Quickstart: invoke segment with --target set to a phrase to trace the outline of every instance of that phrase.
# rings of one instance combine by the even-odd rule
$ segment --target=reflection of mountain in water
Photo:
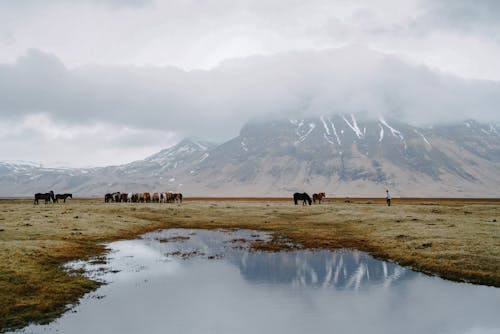
[[[364,253],[356,251],[320,251],[316,252],[308,251],[296,251],[292,252],[268,253],[245,253],[235,254],[230,261],[239,266],[241,272],[245,279],[254,282],[279,283],[313,286],[331,286],[344,289],[358,289],[367,283],[374,284],[382,284],[387,286],[400,281],[414,277],[417,273],[395,264],[377,260]]]
[[[357,251],[299,251],[274,253],[262,252],[250,252],[241,248],[245,243],[236,240],[246,240],[267,239],[269,235],[261,232],[245,230],[219,231],[176,229],[170,229],[147,234],[143,238],[144,242],[164,254],[173,254],[177,252],[202,255],[209,257],[222,257],[238,267],[243,277],[250,282],[282,284],[290,284],[300,286],[330,286],[343,289],[359,289],[368,283],[373,284],[382,284],[388,286],[397,282],[414,277],[417,273],[395,264],[377,260],[365,253]]]

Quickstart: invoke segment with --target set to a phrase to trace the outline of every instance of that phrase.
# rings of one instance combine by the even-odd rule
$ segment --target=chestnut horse
[[[319,205],[320,203],[321,205],[321,200],[326,197],[325,193],[323,192],[319,192],[321,193],[314,193],[313,196],[313,201],[315,204],[317,199]]]

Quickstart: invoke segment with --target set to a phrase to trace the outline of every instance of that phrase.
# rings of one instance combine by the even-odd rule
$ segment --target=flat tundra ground
[[[471,200],[461,199],[394,199],[391,207],[386,206],[384,199],[325,199],[321,205],[303,206],[293,204],[292,199],[267,198],[231,198],[188,198],[182,204],[136,203],[105,203],[100,199],[70,199],[63,203],[34,205],[32,199],[0,200],[0,332],[10,328],[19,328],[31,322],[47,322],[57,317],[86,293],[98,287],[99,283],[86,278],[79,272],[68,272],[61,266],[70,260],[94,258],[97,262],[106,249],[103,243],[117,240],[134,238],[143,233],[166,228],[242,228],[274,232],[272,242],[253,244],[254,248],[266,251],[286,250],[293,243],[296,247],[326,249],[353,248],[365,251],[379,258],[393,261],[416,270],[450,279],[500,287],[500,199]]]

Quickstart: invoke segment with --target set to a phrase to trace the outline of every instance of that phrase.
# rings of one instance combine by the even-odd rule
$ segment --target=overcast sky
[[[76,0],[72,1],[0,0],[0,160],[28,160],[51,166],[99,166],[124,163],[143,158],[175,143],[185,136],[221,142],[237,135],[241,126],[251,118],[271,115],[298,117],[336,112],[364,112],[372,115],[397,116],[416,124],[461,120],[467,118],[500,122],[500,0],[382,0],[378,1],[290,0],[177,0]]]

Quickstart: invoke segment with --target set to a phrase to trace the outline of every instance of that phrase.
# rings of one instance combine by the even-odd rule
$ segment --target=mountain
[[[51,189],[57,190],[57,192],[68,192],[76,189],[81,185],[91,181],[98,168],[89,168],[85,169],[71,168],[47,168],[35,163],[21,162],[0,162],[0,196],[5,197],[12,197],[33,196],[34,193],[41,192],[47,192]]]
[[[53,189],[57,192],[70,192],[83,196],[98,196],[111,191],[139,192],[148,191],[171,191],[182,192],[187,196],[287,196],[296,191],[318,192],[323,190],[330,196],[383,196],[388,187],[394,196],[469,197],[498,197],[500,185],[500,131],[495,124],[484,124],[471,120],[465,122],[422,128],[393,119],[374,119],[352,114],[334,114],[304,119],[280,119],[248,122],[241,130],[238,136],[219,145],[189,140],[185,140],[174,146],[142,160],[119,166],[87,169],[53,169],[25,164],[0,163],[1,196],[30,196],[35,192]]]
[[[177,170],[176,178],[184,184],[197,184],[199,189],[203,187],[213,193],[223,193],[229,195],[288,195],[296,191],[324,192],[336,196],[379,196],[384,193],[386,187],[391,189],[396,196],[498,196],[498,188],[500,181],[500,139],[496,126],[477,123],[473,120],[460,124],[436,126],[429,128],[420,128],[394,120],[364,120],[351,114],[326,116],[301,120],[277,120],[270,122],[253,122],[243,127],[239,136],[213,149],[207,159],[192,167],[189,175]],[[195,193],[196,187],[189,190]]]
[[[52,188],[58,193],[70,192],[84,196],[98,196],[107,192],[112,192],[117,188],[137,189],[142,192],[154,188],[158,191],[168,191],[162,188],[156,188],[163,184],[166,178],[168,184],[176,179],[168,176],[170,172],[198,163],[207,157],[215,145],[207,142],[185,139],[173,147],[161,151],[143,160],[132,162],[124,165],[92,168],[46,168],[40,165],[28,162],[0,162],[0,196],[9,197],[30,196],[36,192],[45,192]]]

